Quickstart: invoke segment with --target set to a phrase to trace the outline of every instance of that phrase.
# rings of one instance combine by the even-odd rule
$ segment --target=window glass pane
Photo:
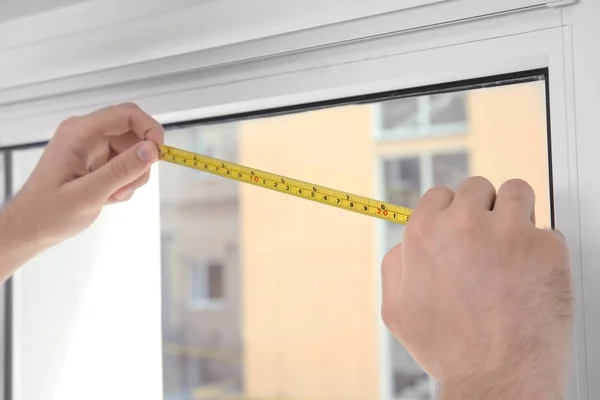
[[[13,364],[13,376],[20,376],[13,383],[14,392],[22,399],[57,398],[135,398],[144,399],[155,398],[162,385],[155,377],[160,378],[160,347],[156,341],[160,337],[156,331],[157,313],[158,278],[155,274],[160,263],[155,249],[159,243],[155,235],[159,228],[155,194],[157,179],[153,176],[145,188],[138,191],[131,201],[105,208],[94,224],[80,234],[41,253],[16,273],[14,291],[16,310],[32,310],[25,312],[15,311],[14,330],[20,333],[13,338],[13,353],[18,361]],[[29,178],[44,151],[43,147],[12,150],[11,167],[14,191],[18,191]],[[90,397],[88,389],[101,379],[111,384],[95,386]]]
[[[206,264],[196,261],[191,261],[190,272],[191,292],[192,302],[199,304],[209,305],[211,301],[220,301],[223,297],[224,285],[222,272],[223,268],[221,264],[217,263]]]
[[[387,194],[387,200],[396,204],[406,205],[408,207],[414,207],[421,195],[421,169],[419,157],[407,157],[388,160],[384,160],[384,167],[385,173],[384,180],[384,184]]]
[[[192,262],[190,270],[191,274],[190,278],[192,286],[191,293],[192,301],[199,302],[208,301],[210,298],[208,293],[207,272],[206,266],[202,264],[196,262]]]
[[[433,398],[433,383],[389,332],[381,336],[377,276],[384,253],[401,241],[404,227],[245,184],[241,184],[167,163],[160,165],[163,248],[163,320],[165,399],[178,400],[234,398],[271,399],[339,400],[372,399],[417,400]],[[468,90],[456,96],[420,98],[336,107],[213,125],[200,125],[167,131],[166,143],[206,153],[268,171],[412,207],[426,190],[435,185],[457,186],[464,177],[484,175],[497,187],[510,178],[523,178],[531,183],[537,195],[537,224],[550,226],[549,174],[544,81]],[[372,127],[412,126],[422,128],[464,121],[460,135],[420,135],[382,141]],[[207,301],[200,304],[189,300],[196,284]],[[189,275],[193,259],[198,261],[198,275]],[[385,394],[379,390],[385,381]]]
[[[419,105],[417,98],[405,98],[403,99],[392,100],[381,104],[382,114],[382,118],[381,122],[383,130],[391,130],[397,128],[403,128],[416,129],[419,123],[418,116]]]
[[[233,161],[237,159],[237,148],[236,144],[237,132],[235,124],[219,124],[217,125],[201,126],[197,125],[188,127],[182,130],[169,131],[168,134],[170,145],[212,157]],[[188,179],[197,180],[207,180],[222,185],[227,185],[227,183],[221,183],[221,179],[210,174],[199,174],[192,170],[182,171],[176,176],[169,177],[169,179],[183,180],[185,183]],[[172,187],[180,187],[179,183],[175,183]],[[228,183],[230,188],[236,187],[232,183]],[[178,196],[178,194],[171,192],[173,194]]]
[[[161,200],[163,321],[163,360],[164,398],[176,400],[217,399],[227,393],[243,393],[241,324],[242,292],[239,275],[241,271],[238,252],[240,236],[239,229],[239,188],[237,183],[193,170],[171,165],[160,165],[159,172]],[[166,132],[168,144],[232,161],[237,161],[238,144],[236,123],[205,126],[195,126]],[[225,275],[224,265],[229,266]]]
[[[461,181],[468,177],[468,153],[464,152],[458,152],[460,153],[437,154],[432,157],[433,179],[433,186],[446,186],[455,189],[459,185]]]
[[[11,151],[11,155],[12,187],[12,191],[11,195],[14,195],[19,192],[35,168],[44,151],[45,147],[34,147],[30,148],[15,150]]]
[[[457,92],[455,93],[436,94],[429,97],[430,111],[430,121],[432,125],[437,125],[455,123],[466,123],[466,113],[467,109],[466,102],[466,92]]]
[[[218,264],[210,264],[208,267],[208,295],[209,299],[213,299],[217,300],[223,298],[223,269],[222,265]]]
[[[405,98],[383,102],[379,104],[380,116],[377,122],[379,129],[378,136],[382,139],[402,139],[446,135],[466,135],[468,122],[467,113],[467,91],[458,91],[451,93],[445,93]]]

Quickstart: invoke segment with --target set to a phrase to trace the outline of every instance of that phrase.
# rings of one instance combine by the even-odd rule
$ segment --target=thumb
[[[91,203],[97,203],[104,205],[113,193],[130,183],[134,181],[145,173],[154,161],[158,160],[158,148],[153,142],[148,141],[144,141],[132,147],[110,160],[100,168],[74,182],[80,181],[77,189],[85,199],[84,201]]]

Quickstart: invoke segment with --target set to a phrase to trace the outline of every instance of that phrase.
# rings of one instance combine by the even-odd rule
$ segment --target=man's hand
[[[147,182],[151,165],[158,159],[158,144],[163,144],[164,132],[160,124],[133,104],[125,104],[99,110],[84,116],[71,118],[61,123],[32,174],[21,190],[0,214],[0,262],[3,278],[36,253],[84,230],[94,222],[104,205],[128,200],[136,190]]]
[[[566,379],[572,320],[572,301],[568,250],[563,238],[558,232],[536,229],[534,222],[534,192],[527,183],[517,180],[507,182],[496,192],[492,184],[483,178],[472,178],[463,182],[455,193],[448,188],[434,188],[423,196],[406,227],[403,243],[390,251],[383,260],[383,318],[389,328],[418,362],[440,385],[440,393],[443,400],[466,399],[559,399]]]

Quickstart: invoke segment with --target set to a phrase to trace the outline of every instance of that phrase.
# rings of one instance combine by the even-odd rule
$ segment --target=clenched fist
[[[443,400],[466,399],[560,399],[565,384],[571,335],[572,307],[569,255],[565,240],[558,232],[535,228],[534,206],[535,200],[533,189],[521,180],[508,181],[498,191],[485,179],[477,177],[465,180],[455,192],[447,188],[434,188],[427,192],[418,204],[405,230],[403,242],[387,254],[382,265],[383,295],[382,315],[386,325],[405,346],[415,359],[440,384],[440,395]]]

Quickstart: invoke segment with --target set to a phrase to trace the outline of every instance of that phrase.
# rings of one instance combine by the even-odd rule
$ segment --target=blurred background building
[[[419,400],[432,398],[431,382],[398,342],[384,329],[379,315],[380,305],[379,265],[384,254],[402,239],[403,226],[384,222],[173,165],[160,165],[162,235],[164,388],[166,400],[234,399],[239,400]],[[199,125],[167,131],[167,144],[332,187],[413,207],[426,189],[440,184],[455,188],[462,179],[474,175],[484,175],[496,185],[516,176],[527,180],[537,193],[537,225],[550,226],[550,203],[545,82],[534,82],[394,100],[371,104],[342,106],[281,116],[210,125]]]

